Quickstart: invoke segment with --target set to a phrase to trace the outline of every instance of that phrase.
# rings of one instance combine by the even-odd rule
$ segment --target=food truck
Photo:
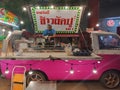
[[[35,26],[37,34],[32,35],[32,39],[31,37],[30,40],[34,40],[34,42],[27,42],[24,40],[17,40],[18,43],[19,41],[19,46],[17,47],[29,45],[27,44],[33,44],[25,48],[22,48],[22,54],[17,56],[17,52],[13,52],[12,44],[9,42],[10,38],[14,35],[21,35],[22,31],[20,32],[9,35],[9,37],[5,39],[4,43],[5,43],[2,54],[0,58],[0,66],[2,75],[9,79],[11,79],[11,86],[12,90],[13,90],[17,87],[21,88],[20,90],[24,88],[29,85],[30,81],[44,81],[48,80],[52,81],[61,80],[71,80],[69,81],[76,80],[100,80],[100,81],[105,87],[110,88],[114,88],[118,86],[120,82],[120,76],[119,78],[120,72],[120,36],[114,33],[108,32],[99,31],[94,31],[90,33],[76,32],[79,28],[75,25],[80,23],[80,19],[82,14],[83,7],[79,7],[73,6],[75,7],[64,8],[66,7],[39,7],[39,9],[35,7],[31,7],[32,12],[33,16],[36,26]],[[54,27],[59,27],[57,32],[55,38],[72,38],[71,42],[69,43],[65,43],[57,48],[49,48],[48,46],[44,48],[40,47],[40,44],[36,43],[37,38],[41,38],[41,34],[38,34],[38,32],[42,32],[43,28],[45,28],[44,24],[47,23],[53,24]],[[74,43],[74,40],[77,40],[76,43]],[[51,15],[51,11],[54,15]],[[48,17],[50,13],[50,18],[48,18]],[[72,13],[69,14],[68,11]],[[42,24],[43,26],[38,26]],[[51,16],[55,17],[57,18],[52,18],[53,17]],[[39,47],[40,48],[35,48],[35,47]],[[59,24],[63,26],[59,26],[59,25]],[[71,18],[67,17],[70,16]],[[62,25],[65,24],[65,26]]]

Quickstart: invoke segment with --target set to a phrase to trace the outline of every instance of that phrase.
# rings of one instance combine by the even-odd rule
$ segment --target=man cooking
[[[43,37],[42,41],[42,45],[44,48],[46,41],[48,43],[55,42],[54,38],[56,34],[56,32],[53,28],[52,30],[52,25],[48,24],[47,27],[48,28],[44,30],[42,36]]]

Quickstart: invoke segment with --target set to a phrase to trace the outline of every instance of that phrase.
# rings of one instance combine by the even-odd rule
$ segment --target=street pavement
[[[115,89],[108,89],[104,87],[97,81],[84,81],[86,82],[80,81],[73,81],[67,82],[69,81],[64,82],[60,81],[55,84],[57,85],[56,88],[58,90],[120,90],[120,86]],[[0,79],[0,90],[10,90],[10,80],[2,79]],[[31,90],[35,90],[34,87],[33,89],[29,89]],[[38,89],[41,90],[43,89]]]
[[[76,81],[78,82],[74,81],[72,82],[68,82],[58,83],[57,86],[57,90],[120,90],[120,85],[118,88],[114,89],[109,89],[104,87],[97,81],[84,81],[86,82],[80,81]]]
[[[0,90],[10,90],[10,80],[2,79],[0,77]]]

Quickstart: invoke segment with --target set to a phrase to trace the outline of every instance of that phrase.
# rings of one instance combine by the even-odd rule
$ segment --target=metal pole
[[[29,4],[27,7],[29,19],[30,19],[30,23],[32,28],[33,33],[35,33],[33,20],[32,18],[31,7]]]

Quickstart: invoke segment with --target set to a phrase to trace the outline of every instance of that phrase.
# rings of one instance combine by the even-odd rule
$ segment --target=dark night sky
[[[100,0],[100,18],[111,17],[120,16],[120,0]]]

